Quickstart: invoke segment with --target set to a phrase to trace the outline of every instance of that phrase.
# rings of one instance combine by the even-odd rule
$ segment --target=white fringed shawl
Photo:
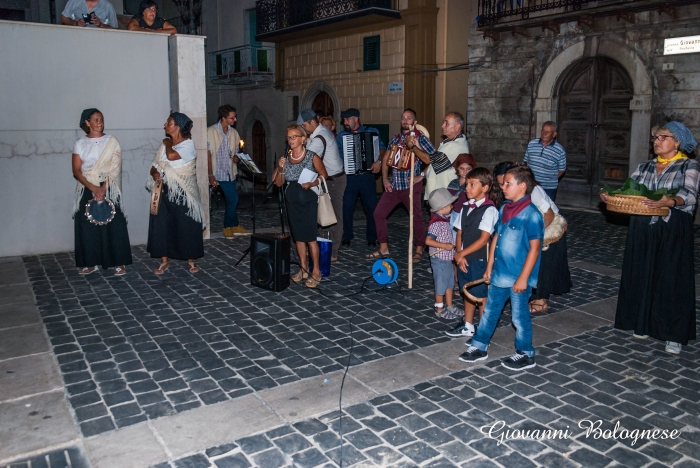
[[[105,197],[110,200],[117,206],[121,206],[122,199],[121,188],[121,179],[122,157],[120,144],[116,138],[111,136],[93,167],[89,170],[82,172],[85,178],[91,183],[97,186],[101,186],[101,183],[106,182],[107,186]],[[78,182],[76,187],[73,211],[74,215],[81,209],[80,202],[84,194],[85,186]]]
[[[165,151],[165,147],[162,143],[157,151],[152,165],[162,174],[163,181],[168,187],[168,199],[172,202],[186,206],[188,209],[187,215],[197,222],[201,223],[203,227],[206,227],[206,223],[198,186],[196,176],[196,159],[190,162],[181,167],[176,168],[172,166],[168,160],[162,160]],[[147,189],[151,192],[153,188],[154,180],[149,174],[146,183]]]

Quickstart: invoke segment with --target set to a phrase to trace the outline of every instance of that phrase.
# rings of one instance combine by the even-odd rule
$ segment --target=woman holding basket
[[[292,125],[287,128],[287,142],[290,148],[287,155],[280,158],[273,177],[274,182],[279,188],[287,182],[286,197],[286,203],[291,233],[299,256],[300,264],[300,270],[290,278],[298,284],[306,278],[305,286],[314,288],[321,282],[322,276],[320,268],[320,249],[316,239],[317,233],[318,199],[317,193],[310,188],[320,185],[320,177],[327,178],[328,174],[320,157],[305,148],[308,135],[301,125]],[[317,173],[319,177],[312,182],[298,183],[299,179],[304,169]],[[314,266],[310,277],[308,276],[307,243]]]
[[[700,165],[688,156],[698,144],[689,129],[679,122],[670,122],[653,131],[652,143],[657,157],[640,165],[630,177],[653,191],[664,188],[678,192],[671,196],[664,195],[659,201],[644,199],[642,203],[651,208],[669,207],[670,211],[667,216],[631,216],[624,255],[615,322],[615,329],[632,330],[635,338],[644,339],[650,336],[666,342],[665,351],[674,354],[679,354],[683,345],[696,338],[693,216],[697,201]],[[607,203],[609,194],[601,192],[601,199]]]
[[[104,133],[104,116],[96,107],[82,111],[79,126],[87,134],[75,142],[72,158],[72,169],[74,177],[78,181],[75,193],[74,206],[75,260],[81,276],[97,271],[99,264],[105,269],[114,267],[116,277],[126,274],[125,266],[132,264],[132,259],[126,219],[122,211],[121,178],[121,148],[116,138]],[[87,216],[86,206],[90,203],[106,202],[113,205],[111,219],[98,221]]]

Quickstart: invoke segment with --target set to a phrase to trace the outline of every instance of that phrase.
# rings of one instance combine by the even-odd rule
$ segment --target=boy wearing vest
[[[430,262],[434,280],[435,298],[435,315],[441,318],[454,319],[463,315],[463,311],[452,304],[454,281],[453,256],[454,250],[452,231],[450,224],[450,214],[452,210],[452,204],[458,196],[453,196],[446,188],[434,190],[430,195],[429,202],[432,212],[425,244],[429,246]]]
[[[487,264],[487,245],[490,240],[499,216],[498,212],[493,201],[489,198],[488,194],[493,185],[493,175],[485,168],[474,168],[468,175],[466,182],[466,195],[468,200],[456,218],[453,226],[457,231],[456,243],[457,249],[454,258],[457,268],[460,292],[467,283],[483,278]],[[464,320],[453,329],[446,332],[449,337],[473,337],[475,330],[473,323],[475,304],[464,296]],[[472,286],[468,290],[472,296],[483,299],[480,308],[480,318],[483,314],[489,287],[484,283]]]
[[[542,241],[544,236],[544,222],[540,211],[532,204],[529,196],[535,184],[533,172],[523,163],[513,165],[506,171],[502,188],[506,201],[501,209],[484,277],[491,286],[488,292],[488,300],[483,316],[468,348],[458,359],[465,362],[475,362],[488,358],[487,349],[506,302],[510,297],[512,313],[512,322],[516,329],[515,340],[515,353],[503,361],[502,365],[508,369],[518,371],[535,367],[535,350],[532,344],[532,327],[528,303],[532,288],[537,286]]]

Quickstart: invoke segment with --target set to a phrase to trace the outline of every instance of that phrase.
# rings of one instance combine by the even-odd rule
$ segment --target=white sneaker
[[[665,351],[671,354],[675,354],[676,355],[680,354],[682,347],[683,346],[679,343],[670,341],[666,341]]]

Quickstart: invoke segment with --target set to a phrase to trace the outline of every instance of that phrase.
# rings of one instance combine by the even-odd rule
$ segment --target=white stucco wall
[[[13,46],[0,48],[0,186],[0,257],[74,250],[72,210],[75,182],[71,169],[71,156],[74,140],[85,134],[78,127],[80,113],[85,108],[97,106],[105,115],[105,132],[115,136],[121,144],[123,156],[123,177],[122,186],[131,244],[142,244],[147,240],[149,195],[144,187],[149,165],[164,135],[163,126],[170,108],[167,35],[0,21],[0,43]]]

